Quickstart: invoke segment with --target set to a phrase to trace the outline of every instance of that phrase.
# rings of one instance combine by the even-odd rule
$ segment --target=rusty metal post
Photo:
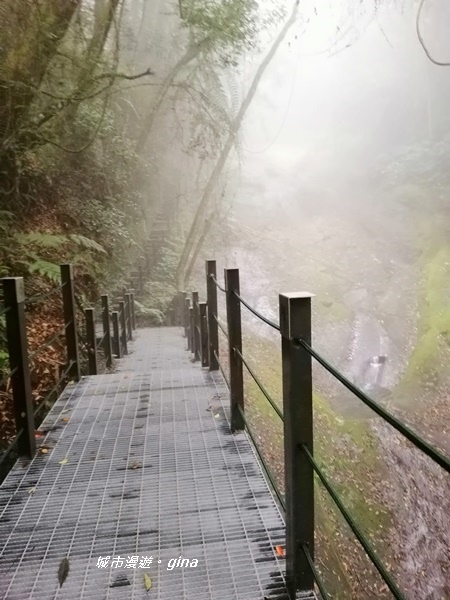
[[[73,269],[71,264],[64,264],[60,266],[61,274],[62,291],[64,318],[65,333],[67,352],[67,361],[70,366],[68,373],[68,377],[75,380],[79,380],[81,375],[79,353],[77,330],[75,297],[74,294]]]
[[[107,294],[101,295],[102,311],[103,339],[103,348],[105,360],[105,364],[106,368],[110,368],[112,365],[112,350],[111,337],[110,322],[109,303],[109,299]]]
[[[289,594],[294,599],[297,590],[304,592],[314,590],[314,579],[302,546],[306,547],[314,561],[314,474],[313,469],[306,456],[300,449],[303,444],[313,456],[313,397],[311,356],[300,348],[297,342],[299,337],[311,345],[311,293],[292,293],[279,295],[280,324],[282,357],[284,432],[286,527],[286,576]]]
[[[236,295],[240,293],[239,274],[239,269],[224,269],[225,278],[226,298],[228,333],[229,337],[229,370],[231,427],[232,431],[240,430],[244,429],[245,425],[242,415],[244,407],[243,372],[242,363],[235,349],[242,353],[241,314],[240,302]]]
[[[97,346],[96,342],[95,319],[95,313],[93,308],[86,308],[85,311],[86,333],[87,340],[88,360],[88,367],[89,375],[97,375],[98,371],[97,362]]]
[[[25,310],[24,304],[25,298],[23,278],[19,277],[3,278],[3,286],[6,326],[6,332],[12,387],[15,422],[17,432],[24,430],[17,443],[18,454],[34,457],[36,450],[34,420],[34,414],[28,352]]]
[[[207,318],[207,303],[205,302],[198,303],[199,309],[200,333],[200,347],[201,367],[208,367],[208,341]]]
[[[120,300],[119,305],[119,316],[121,328],[121,333],[120,337],[121,341],[121,345],[123,352],[123,354],[128,355],[127,340],[126,318],[125,309],[125,302]]]
[[[200,330],[199,309],[198,304],[199,296],[198,292],[192,292],[193,317],[194,319],[194,334],[193,339],[194,343],[193,348],[194,357],[194,361],[200,360]]]
[[[216,277],[216,260],[206,260],[206,275],[207,297],[207,305],[208,337],[209,370],[214,371],[219,369],[218,361],[216,356],[219,356],[218,329],[218,325],[216,320],[218,312],[217,293],[217,288],[212,278],[212,277]]]
[[[112,311],[113,332],[114,348],[114,353],[118,359],[122,357],[121,340],[120,332],[119,311]]]

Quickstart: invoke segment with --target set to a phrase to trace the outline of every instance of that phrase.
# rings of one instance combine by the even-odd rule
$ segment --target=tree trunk
[[[232,122],[230,127],[230,131],[223,149],[205,187],[201,200],[199,204],[177,268],[177,281],[181,279],[181,274],[185,271],[194,242],[199,223],[207,208],[213,194],[214,189],[225,165],[244,117],[254,97],[261,79],[266,69],[272,60],[278,48],[296,19],[299,1],[300,0],[296,0],[290,17],[283,27],[258,69],[248,92],[235,118]],[[201,245],[196,249],[197,255],[206,236],[201,236]]]

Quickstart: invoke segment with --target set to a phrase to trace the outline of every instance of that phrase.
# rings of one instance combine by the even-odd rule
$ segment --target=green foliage
[[[183,20],[194,36],[195,41],[207,51],[215,53],[220,63],[224,66],[237,66],[239,55],[246,51],[254,50],[257,45],[257,35],[260,30],[266,28],[284,16],[284,10],[277,7],[266,12],[253,0],[225,0],[221,2],[214,0],[184,0],[183,5]]]

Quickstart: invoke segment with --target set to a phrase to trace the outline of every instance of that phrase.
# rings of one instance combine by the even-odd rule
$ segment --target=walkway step
[[[220,374],[211,374],[191,362],[179,328],[139,330],[130,355],[121,361],[117,373],[84,378],[79,383],[68,386],[41,426],[41,452],[31,461],[21,458],[0,487],[0,597],[10,600],[76,599],[241,600],[285,599],[284,560],[275,553],[275,546],[284,543],[284,524],[245,433],[230,434],[227,406],[227,391]],[[69,575],[61,588],[58,582],[58,567],[65,556],[69,557]],[[144,574],[151,578],[152,588],[146,592]],[[178,557],[189,560],[189,566],[179,566]],[[107,567],[97,567],[99,557],[105,558]]]

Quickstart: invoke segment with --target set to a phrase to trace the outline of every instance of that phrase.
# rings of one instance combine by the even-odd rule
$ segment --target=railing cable
[[[214,314],[212,315],[218,326],[227,339],[229,338],[228,332],[226,330],[218,318],[217,315]]]
[[[46,293],[35,295],[25,299],[24,305],[28,306],[33,305],[40,304],[47,299],[52,296],[56,293],[62,290],[65,284],[64,284],[52,289]]]
[[[234,351],[239,357],[253,379],[274,410],[283,422],[284,418],[283,414],[262,383],[253,371],[242,354],[235,346]]]
[[[24,432],[24,428],[22,428],[15,436],[8,446],[2,454],[0,458],[0,465],[4,462],[9,455],[17,444],[21,436]]]
[[[276,484],[275,479],[262,454],[259,448],[252,431],[245,416],[244,412],[239,405],[238,408],[244,423],[247,431],[264,469],[272,487],[273,488],[282,507],[285,512],[286,509],[285,501]]]
[[[221,364],[218,356],[216,351],[214,349],[214,355],[218,364],[220,370],[228,388],[229,390],[230,388],[230,386],[229,381]]]
[[[233,291],[234,294],[245,307],[252,313],[261,320],[273,328],[278,331],[280,331],[280,327],[274,322],[270,320],[257,311],[252,307],[235,291]]]
[[[396,600],[407,600],[400,590],[392,577],[380,560],[366,537],[359,528],[342,502],[339,496],[324,474],[322,470],[316,462],[306,446],[303,444],[299,447],[304,453],[324,486],[353,532],[384,581],[389,588]]]
[[[437,450],[400,421],[388,412],[358,388],[345,377],[316,352],[303,340],[299,338],[298,343],[328,371],[341,383],[370,408],[404,436],[413,444],[440,466],[450,474],[450,459]]]
[[[217,288],[224,293],[226,293],[226,288],[222,287],[214,276],[215,275],[210,274],[211,279],[213,280]]]
[[[309,565],[314,578],[316,584],[320,592],[320,593],[324,600],[328,600],[331,596],[325,589],[322,579],[318,571],[315,566],[315,565],[308,548],[302,543],[301,548],[306,558]]]

